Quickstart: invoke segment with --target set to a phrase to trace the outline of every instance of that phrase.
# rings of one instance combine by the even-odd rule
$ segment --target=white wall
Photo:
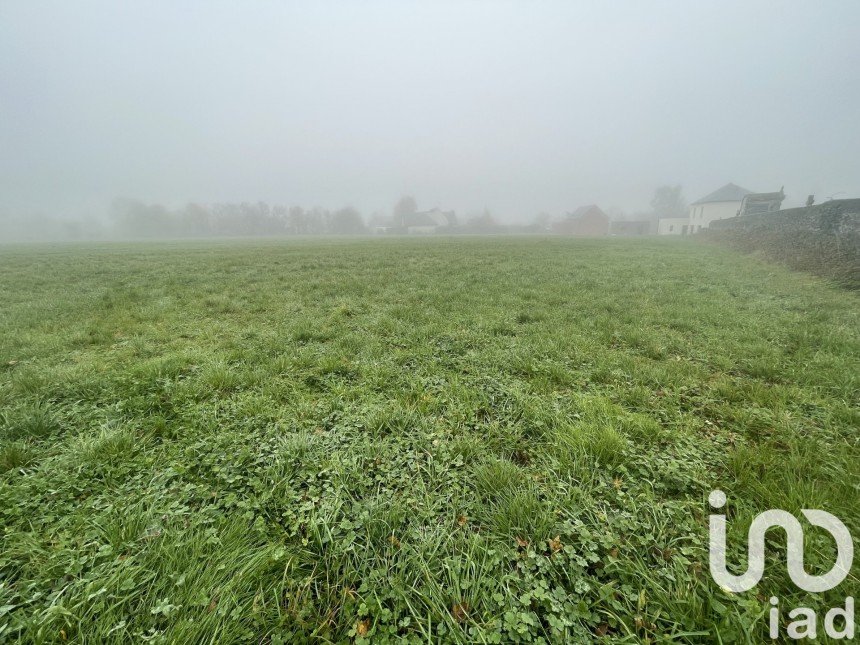
[[[692,234],[709,227],[711,222],[736,216],[741,204],[741,201],[726,201],[722,202],[712,202],[691,205],[689,209],[689,217],[681,218],[661,218],[658,223],[658,235],[681,235],[685,232],[683,227],[687,226],[686,234]]]
[[[689,219],[685,217],[683,218],[661,218],[658,222],[658,235],[681,235],[684,227],[689,223]]]
[[[689,222],[693,231],[708,227],[712,221],[735,217],[741,205],[741,201],[727,201],[725,202],[711,202],[703,204],[695,204],[690,207],[690,218]]]

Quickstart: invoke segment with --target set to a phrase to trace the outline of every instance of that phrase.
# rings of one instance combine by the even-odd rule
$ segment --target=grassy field
[[[724,249],[675,241],[476,238],[209,242],[144,245],[6,247],[0,258],[0,639],[34,642],[541,642],[631,641],[758,642],[764,639],[769,595],[778,595],[785,609],[803,605],[821,610],[860,592],[857,569],[833,592],[809,595],[794,588],[784,568],[784,538],[773,532],[772,561],[758,590],[736,595],[719,589],[707,572],[708,492],[726,490],[733,561],[742,564],[750,518],[768,508],[829,510],[860,537],[860,300],[855,294]],[[825,533],[807,530],[807,570],[829,570],[835,549]]]

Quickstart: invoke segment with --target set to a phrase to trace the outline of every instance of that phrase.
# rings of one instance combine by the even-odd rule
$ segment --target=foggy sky
[[[466,213],[486,207],[506,220],[531,219],[539,210],[558,214],[586,203],[645,211],[655,186],[680,183],[691,201],[731,181],[755,191],[786,190],[786,206],[801,204],[808,193],[860,197],[860,2],[516,2],[51,2],[3,0],[0,4],[0,211],[40,210],[79,216],[121,195],[175,206],[190,201],[257,201],[389,211],[400,194],[413,194],[422,208],[437,206]]]

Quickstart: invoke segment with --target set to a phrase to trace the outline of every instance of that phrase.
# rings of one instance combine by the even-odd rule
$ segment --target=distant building
[[[712,221],[724,219],[736,216],[745,197],[752,192],[732,183],[730,183],[692,203],[689,212],[689,227],[686,233],[694,233],[708,227]]]
[[[427,211],[417,212],[404,215],[402,219],[402,227],[410,234],[429,234],[441,232],[456,226],[457,222],[455,211],[442,211],[437,208]]]
[[[610,234],[620,236],[633,236],[650,235],[652,226],[652,221],[644,220],[638,221],[613,221],[610,225]]]
[[[681,235],[689,233],[689,217],[683,217],[681,218],[660,218],[658,222],[658,235]]]
[[[779,192],[765,193],[751,193],[744,196],[738,212],[740,216],[768,213],[779,211],[785,198],[783,187]]]
[[[597,205],[587,205],[576,209],[573,213],[569,213],[565,219],[552,224],[551,229],[555,234],[581,236],[605,236],[609,234],[610,226],[610,218]]]
[[[754,193],[733,183],[729,183],[715,191],[697,200],[690,205],[687,217],[661,218],[658,223],[658,235],[683,235],[695,233],[708,228],[712,222],[734,217],[740,214],[749,214],[775,211],[779,209],[785,196],[782,189],[775,193]]]

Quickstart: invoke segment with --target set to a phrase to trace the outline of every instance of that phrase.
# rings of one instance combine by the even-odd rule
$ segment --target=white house
[[[729,182],[729,184],[692,203],[689,212],[689,228],[688,232],[693,233],[709,227],[712,221],[734,217],[738,214],[745,196],[753,192]]]
[[[731,183],[730,183],[690,204],[687,218],[661,218],[658,223],[658,234],[665,235],[681,235],[692,234],[708,227],[713,221],[736,216],[740,209],[745,196],[750,195],[751,191]]]

